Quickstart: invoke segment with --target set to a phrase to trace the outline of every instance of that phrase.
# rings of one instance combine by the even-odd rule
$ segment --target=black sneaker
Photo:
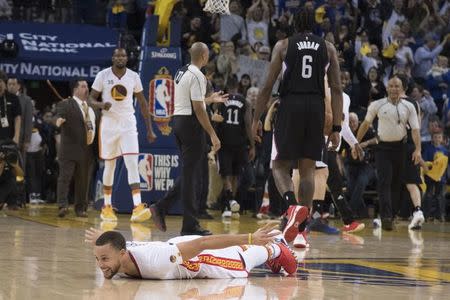
[[[382,229],[388,231],[392,231],[393,229],[393,223],[392,219],[382,219]]]
[[[156,204],[152,204],[149,208],[151,213],[151,217],[155,225],[160,231],[165,232],[166,232],[167,229],[165,221],[165,214],[158,208]]]
[[[191,230],[184,230],[180,232],[181,236],[188,235],[199,235],[203,236],[212,235],[212,233],[208,230],[204,229],[198,225]]]

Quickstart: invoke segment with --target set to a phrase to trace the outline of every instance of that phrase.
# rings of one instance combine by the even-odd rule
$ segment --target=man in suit
[[[68,212],[68,194],[71,181],[74,177],[75,203],[75,212],[78,217],[88,217],[86,212],[88,203],[87,198],[89,179],[89,171],[94,159],[92,145],[95,135],[95,114],[92,108],[88,107],[87,102],[89,90],[87,82],[82,79],[76,79],[71,84],[71,90],[73,96],[57,104],[56,126],[61,128],[61,143],[58,155],[58,159],[60,171],[58,180],[57,197],[59,208],[58,217],[64,217]]]

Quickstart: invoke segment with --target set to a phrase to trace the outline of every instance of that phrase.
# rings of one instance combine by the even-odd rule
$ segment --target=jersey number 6
[[[312,74],[312,67],[311,63],[313,62],[313,59],[311,55],[304,55],[302,61],[302,74],[301,74],[303,78],[307,79],[311,78]]]

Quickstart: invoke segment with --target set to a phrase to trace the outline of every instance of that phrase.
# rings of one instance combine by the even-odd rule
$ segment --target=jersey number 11
[[[239,125],[238,115],[239,111],[236,109],[228,108],[227,111],[228,117],[226,123],[228,124]],[[233,114],[234,116],[234,121],[233,118]]]

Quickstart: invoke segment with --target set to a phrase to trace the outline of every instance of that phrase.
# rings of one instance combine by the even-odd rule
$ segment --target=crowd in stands
[[[388,79],[395,74],[404,74],[408,79],[407,94],[411,100],[419,103],[421,110],[421,135],[424,160],[437,163],[435,155],[438,147],[446,156],[449,146],[448,135],[450,131],[449,115],[450,75],[448,61],[450,53],[450,1],[408,0],[367,0],[353,1],[333,0],[311,1],[275,1],[265,0],[243,1],[230,0],[230,15],[211,15],[201,12],[199,1],[185,1],[175,7],[175,14],[184,18],[182,41],[186,63],[190,57],[186,51],[195,41],[206,41],[212,50],[211,61],[205,72],[216,90],[226,89],[228,78],[236,76],[239,81],[239,92],[254,102],[258,89],[262,86],[269,62],[272,49],[277,41],[292,35],[293,15],[299,4],[315,12],[316,25],[313,32],[334,44],[338,50],[344,91],[350,96],[353,126],[355,133],[359,122],[363,120],[368,106],[373,101],[387,96],[386,87]],[[349,198],[355,214],[362,217],[367,216],[367,208],[361,192],[375,185],[376,175],[371,147],[366,149],[366,161],[356,162],[342,150],[342,170],[347,180]],[[447,172],[439,178],[431,179],[430,174],[424,174],[424,181],[429,187],[423,201],[426,217],[443,220],[448,209],[445,199]],[[262,175],[261,186],[256,185],[256,190],[263,189],[268,172],[262,171],[269,166],[270,142],[260,144],[259,155],[252,167],[256,174]],[[351,179],[356,168],[364,168],[363,176]],[[443,182],[439,189],[433,188],[437,182]],[[409,216],[410,211],[402,213],[404,217]]]

